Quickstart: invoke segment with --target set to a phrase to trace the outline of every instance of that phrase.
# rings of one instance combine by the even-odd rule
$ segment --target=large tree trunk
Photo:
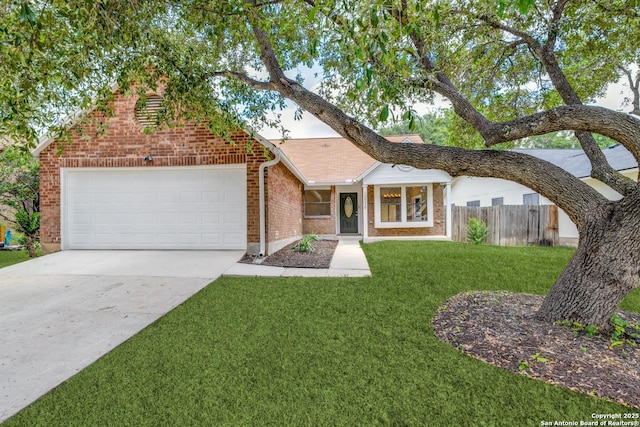
[[[29,257],[32,258],[37,257],[36,240],[33,236],[26,235],[28,236],[25,236],[25,245],[28,251]]]
[[[545,299],[537,315],[537,319],[551,322],[562,321],[579,322],[584,325],[595,325],[604,332],[611,330],[610,318],[620,303],[629,292],[640,285],[640,197],[636,194],[621,201],[606,203],[593,213],[580,231],[580,239],[577,251]]]

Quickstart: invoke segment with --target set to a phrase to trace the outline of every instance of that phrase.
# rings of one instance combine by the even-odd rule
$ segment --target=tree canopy
[[[350,0],[166,0],[150,2],[139,0],[6,0],[0,3],[0,133],[33,141],[44,131],[62,132],[82,109],[107,108],[114,89],[143,93],[163,80],[166,120],[171,122],[185,119],[203,122],[222,135],[234,126],[279,125],[264,112],[278,111],[288,98],[379,161],[446,170],[451,176],[467,175],[503,178],[521,183],[552,200],[575,222],[581,235],[578,252],[545,301],[539,317],[548,320],[568,319],[605,327],[614,308],[624,295],[640,284],[640,190],[637,182],[611,167],[592,134],[598,134],[624,145],[635,158],[640,160],[640,120],[632,115],[589,104],[640,57],[640,6],[638,0],[455,0],[451,1],[393,0],[354,1]],[[592,176],[619,192],[623,198],[614,204],[584,182],[548,162],[505,150],[473,150],[429,144],[391,144],[372,129],[384,126],[394,110],[411,125],[416,123],[415,102],[431,102],[436,94],[449,100],[455,113],[455,132],[462,146],[491,148],[554,132],[572,131],[592,164]],[[322,82],[315,88],[305,88],[299,66],[322,68]]]

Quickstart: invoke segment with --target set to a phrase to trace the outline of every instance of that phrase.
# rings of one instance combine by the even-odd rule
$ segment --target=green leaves
[[[20,23],[24,23],[27,22],[32,25],[35,25],[36,21],[36,17],[28,1],[24,1],[20,7],[19,18]]]
[[[534,6],[536,0],[497,0],[496,3],[498,16],[504,17],[506,8],[510,6],[518,10],[522,14],[526,14],[529,12],[530,8]]]
[[[408,128],[411,131],[415,130],[414,111],[415,110],[409,109],[402,115],[402,120],[406,122],[407,122]]]
[[[380,112],[378,116],[379,121],[384,122],[388,119],[389,115],[389,105],[387,104],[388,105],[384,105]]]

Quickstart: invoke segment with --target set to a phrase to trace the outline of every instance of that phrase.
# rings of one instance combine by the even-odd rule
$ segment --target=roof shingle
[[[275,145],[279,147],[308,182],[316,184],[327,184],[350,183],[378,162],[362,151],[345,138],[337,137],[329,137],[327,138],[316,138],[294,139],[287,140],[282,143],[277,140],[270,140]],[[419,135],[400,135],[384,137],[392,142],[400,143],[407,139],[413,143],[424,143]]]

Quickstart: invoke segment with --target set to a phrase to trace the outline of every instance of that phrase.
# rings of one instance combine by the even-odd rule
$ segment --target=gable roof
[[[582,149],[516,149],[512,151],[530,155],[548,161],[553,164],[564,169],[576,177],[581,178],[590,177],[591,171],[591,162]],[[602,150],[605,157],[614,170],[621,171],[639,168],[638,164],[633,156],[625,147],[620,144],[616,144]]]
[[[283,142],[279,140],[269,140],[272,144],[284,154],[283,158],[287,164],[306,185],[331,185],[350,184],[359,181],[377,167],[380,163],[359,149],[344,137],[327,137],[325,138],[314,138],[292,139]],[[585,178],[590,176],[592,164],[582,149],[516,149],[512,151],[534,156],[564,169],[578,178]],[[602,150],[607,160],[614,169],[620,171],[638,169],[638,164],[632,154],[622,144],[616,144]],[[399,143],[405,142],[424,143],[418,134],[386,136],[389,141]]]
[[[285,155],[289,160],[303,176],[306,183],[313,185],[335,185],[352,183],[357,181],[365,174],[380,163],[362,151],[345,138],[339,137],[290,139],[283,142],[276,140],[271,140]],[[424,143],[418,134],[407,135],[385,136],[388,141],[399,143],[405,142],[418,143]]]

